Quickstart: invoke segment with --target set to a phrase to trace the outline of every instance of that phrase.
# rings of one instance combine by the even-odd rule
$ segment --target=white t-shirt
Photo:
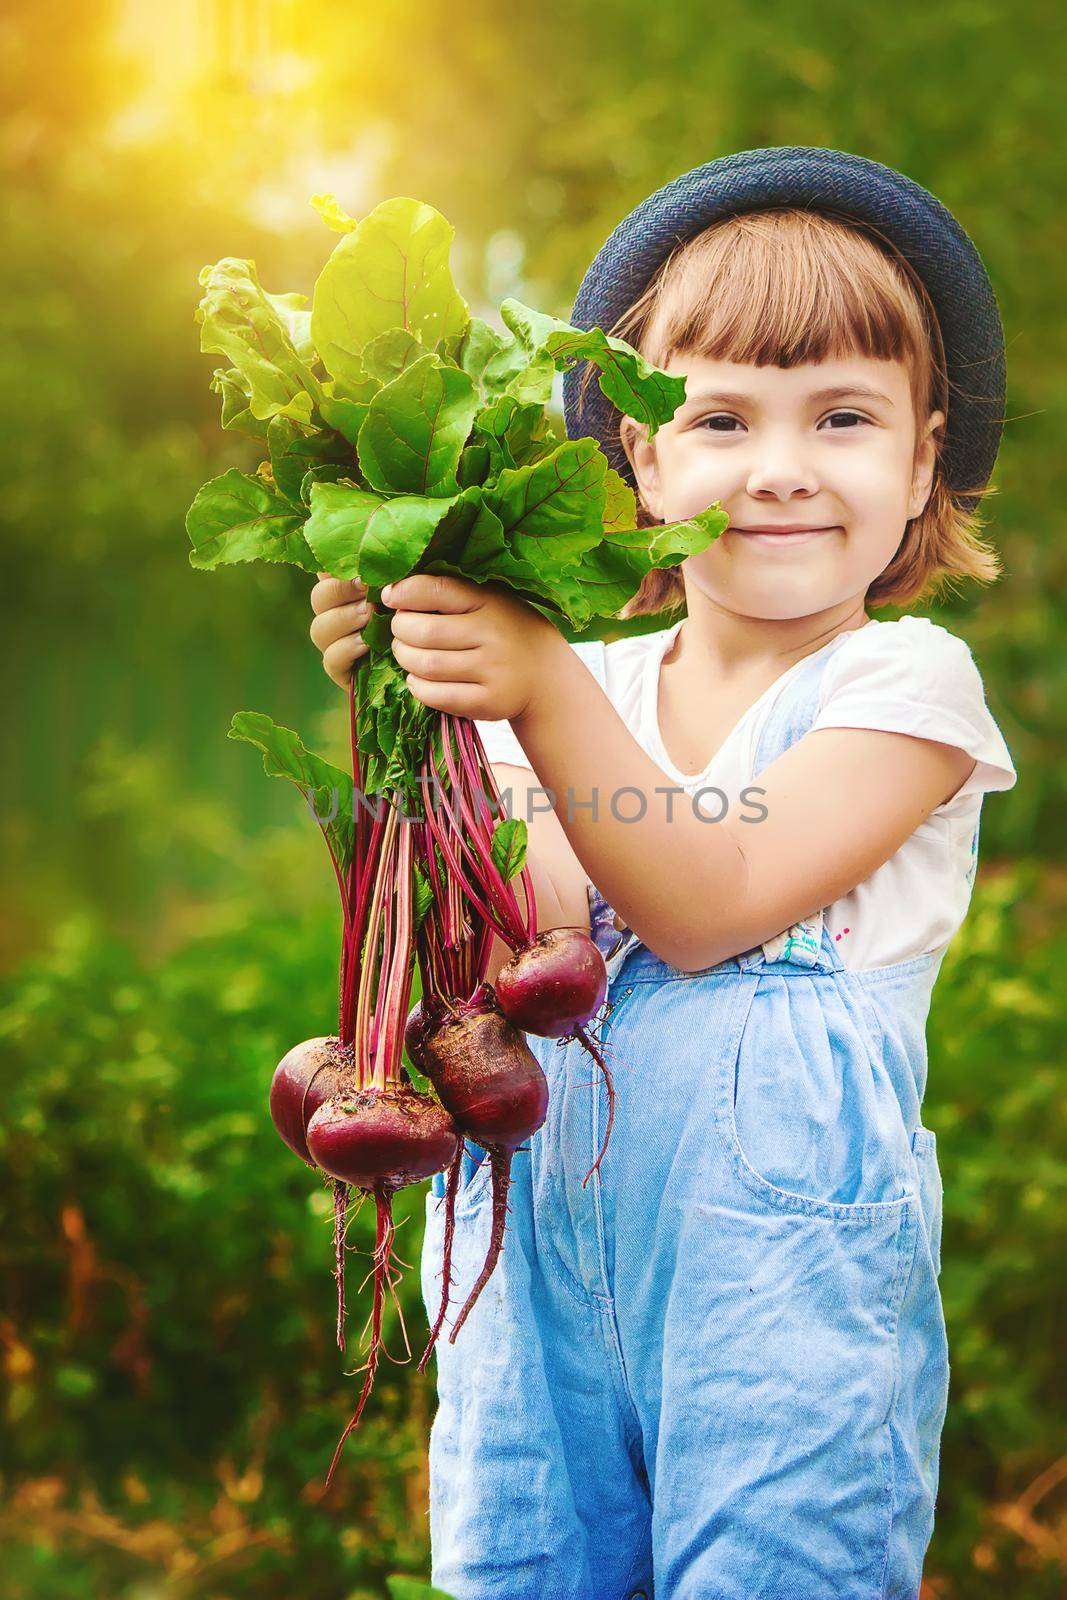
[[[848,894],[823,910],[843,964],[853,970],[892,966],[928,952],[942,952],[962,923],[969,903],[976,864],[973,847],[984,793],[1012,788],[1017,778],[1006,744],[986,704],[981,676],[966,642],[925,618],[907,617],[891,622],[868,621],[862,628],[839,635],[785,671],[740,718],[703,772],[685,775],[673,764],[663,744],[657,719],[660,665],[681,626],[606,644],[571,646],[589,664],[587,652],[604,649],[607,696],[635,739],[674,784],[691,796],[705,787],[722,790],[728,804],[753,816],[760,797],[744,800],[741,791],[760,782],[754,767],[761,735],[776,701],[793,678],[817,656],[829,656],[821,681],[819,704],[811,729],[850,727],[898,732],[954,745],[976,759],[974,771],[952,800],[936,808],[888,861]],[[489,762],[531,766],[508,722],[479,721],[477,725]],[[724,804],[712,798],[700,803],[707,816],[718,816]]]

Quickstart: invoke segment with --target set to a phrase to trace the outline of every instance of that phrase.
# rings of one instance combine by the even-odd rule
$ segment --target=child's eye
[[[698,429],[707,429],[711,431],[725,432],[734,431],[730,425],[740,422],[738,418],[725,414],[716,414],[701,419],[696,425]],[[824,420],[829,423],[834,424],[835,420],[843,418],[849,421],[865,424],[869,420],[858,413],[847,411],[837,411]],[[843,431],[839,428],[831,428],[831,431]]]
[[[726,414],[718,414],[706,417],[700,420],[697,425],[698,429],[702,429],[710,425],[725,423],[729,424],[737,422],[740,420]],[[714,427],[711,431],[727,431],[727,430]]]
[[[845,411],[840,411],[832,414],[825,420],[831,424],[837,418],[842,418],[851,419],[857,422],[866,423],[868,419],[857,413]],[[841,431],[835,429],[831,431]]]

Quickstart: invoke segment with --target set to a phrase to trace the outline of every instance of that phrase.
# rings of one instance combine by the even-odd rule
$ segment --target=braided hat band
[[[972,241],[947,208],[923,187],[891,168],[857,155],[816,147],[775,147],[731,154],[685,173],[643,201],[613,231],[584,275],[570,320],[575,327],[610,329],[638,298],[674,250],[717,221],[740,212],[787,206],[832,212],[873,229],[893,246],[924,286],[937,318],[950,397],[941,462],[945,481],[962,510],[973,510],[978,498],[963,491],[986,485],[995,464],[1002,432],[1006,387],[1004,336],[998,306],[986,269]],[[580,392],[585,363],[580,363],[563,376],[564,407],[569,437],[597,437],[610,461],[632,487],[636,483],[618,435],[618,413],[593,382]]]

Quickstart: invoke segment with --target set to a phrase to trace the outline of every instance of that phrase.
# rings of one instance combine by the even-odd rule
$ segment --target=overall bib
[[[613,924],[613,910],[591,889],[593,933],[609,961],[607,1017],[599,1028],[619,1098],[601,1179],[581,1184],[602,1143],[607,1098],[598,1070],[579,1044],[527,1037],[550,1082],[546,1124],[515,1157],[503,1256],[453,1347],[446,1335],[487,1254],[492,1209],[488,1165],[466,1155],[456,1210],[451,1311],[436,1349],[439,1401],[429,1449],[433,1583],[463,1600],[917,1600],[932,1523],[948,1380],[947,1345],[938,1285],[942,1195],[933,1134],[919,1122],[926,1077],[925,1025],[941,952],[870,971],[847,972],[820,914],[759,948],[695,973],[677,971]],[[773,706],[758,748],[757,774],[806,733],[815,715],[825,656],[794,677]],[[431,1323],[440,1297],[444,1177],[438,1174],[428,1195],[421,1287]]]

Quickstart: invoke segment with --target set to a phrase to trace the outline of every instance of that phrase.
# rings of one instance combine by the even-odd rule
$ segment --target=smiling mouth
[[[806,527],[802,528],[762,529],[732,528],[728,531],[741,535],[748,541],[768,547],[790,547],[808,543],[830,532],[837,531],[834,527]]]

